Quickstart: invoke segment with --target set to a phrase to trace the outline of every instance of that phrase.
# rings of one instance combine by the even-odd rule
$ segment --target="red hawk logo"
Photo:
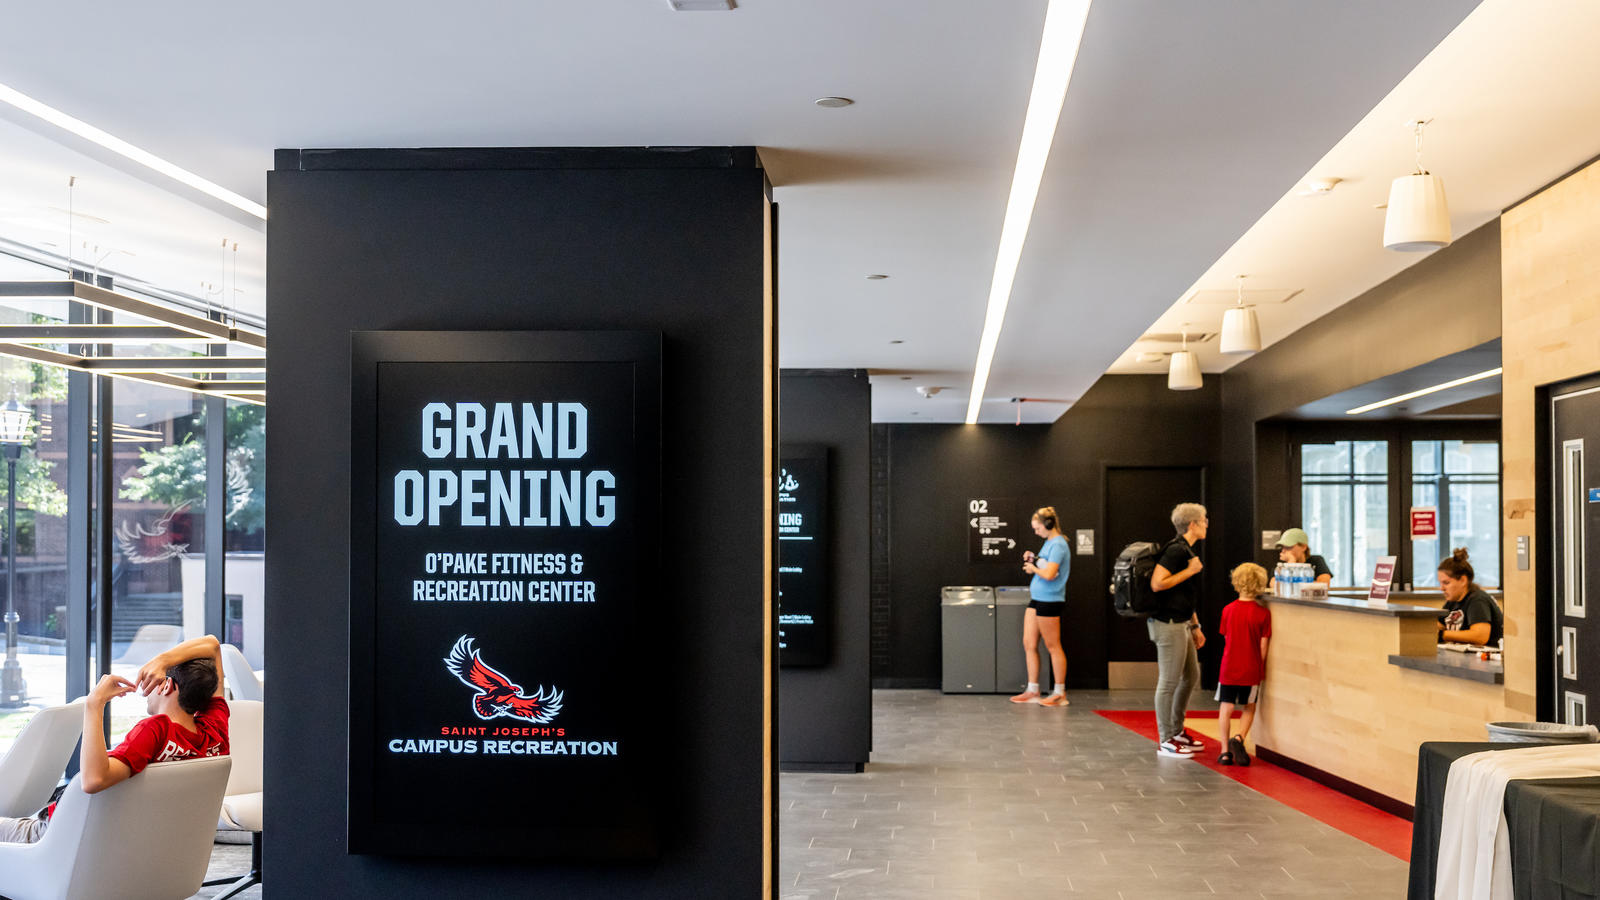
[[[547,693],[543,686],[533,695],[524,693],[523,689],[483,662],[473,644],[474,638],[463,635],[457,640],[450,653],[443,661],[449,671],[478,692],[473,699],[473,710],[480,719],[489,720],[501,716],[542,724],[550,722],[560,711],[564,694],[552,686]]]

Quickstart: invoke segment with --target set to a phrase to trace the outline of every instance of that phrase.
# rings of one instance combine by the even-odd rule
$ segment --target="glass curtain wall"
[[[1418,539],[1412,542],[1413,572],[1412,581],[1421,589],[1438,587],[1436,565],[1457,547],[1467,548],[1479,585],[1494,588],[1501,584],[1499,443],[1489,441],[1433,440],[1411,442],[1412,477],[1412,505],[1438,509],[1438,532],[1448,543],[1442,543],[1439,537]]]
[[[8,670],[5,688],[16,695],[0,703],[0,755],[4,752],[39,706],[64,702],[66,689],[66,618],[68,518],[67,459],[69,448],[68,384],[65,370],[17,359],[0,357],[0,402],[18,401],[33,417],[21,443],[0,454],[0,530],[5,544],[0,549],[0,592],[5,592],[4,609],[15,616],[14,628],[7,628],[4,649]],[[69,311],[67,301],[12,301],[0,305],[0,325],[49,325],[65,323]],[[59,272],[0,255],[0,280],[26,280],[59,277]],[[10,513],[16,518],[14,534],[6,525]],[[10,490],[10,469],[15,469],[15,493]]]
[[[1367,582],[1379,557],[1388,555],[1389,535],[1388,469],[1388,442],[1380,439],[1301,444],[1301,487],[1302,525],[1311,540],[1311,551],[1322,555],[1331,567],[1333,586],[1351,586]]]
[[[111,672],[132,679],[142,665],[159,652],[205,632],[205,502],[206,488],[204,399],[189,392],[120,379],[113,385],[113,530]],[[111,740],[116,741],[145,714],[145,699],[134,693],[112,702]]]
[[[156,653],[208,630],[208,618],[222,621],[220,637],[243,650],[253,669],[264,669],[262,639],[264,550],[264,407],[205,398],[186,391],[126,379],[111,379],[110,578],[110,671],[129,678]],[[15,397],[32,415],[32,426],[15,454],[16,491],[7,491],[5,467],[0,468],[0,532],[13,502],[17,526],[0,547],[0,590],[17,616],[14,679],[20,686],[13,703],[0,703],[0,756],[39,708],[67,701],[70,684],[91,684],[99,677],[95,559],[98,395],[92,376],[0,355],[0,403]],[[0,325],[62,325],[95,321],[92,310],[69,300],[0,300]],[[62,271],[0,253],[0,281],[57,281]],[[144,699],[135,695],[113,702],[110,738],[118,741],[144,713]],[[111,351],[118,356],[170,356],[182,349],[117,343]],[[208,560],[224,570],[222,597],[207,596]],[[221,510],[207,509],[207,484],[214,476],[225,483]],[[224,472],[210,471],[207,441],[220,435]],[[219,546],[207,548],[207,516],[222,517]],[[72,632],[72,615],[82,616],[88,627]],[[76,495],[68,483],[75,468],[81,480]],[[68,658],[83,661],[83,671],[72,671]],[[144,324],[118,314],[116,324]],[[7,550],[15,550],[15,567],[8,565]],[[63,344],[46,348],[71,353]]]
[[[242,651],[252,669],[264,669],[263,635],[265,534],[264,529],[265,490],[265,443],[266,409],[262,406],[230,401],[227,405],[226,443],[228,512],[225,523],[226,585],[222,640],[235,645]]]

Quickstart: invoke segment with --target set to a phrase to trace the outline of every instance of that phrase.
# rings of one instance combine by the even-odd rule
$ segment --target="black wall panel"
[[[782,668],[780,679],[780,761],[788,768],[853,768],[867,762],[871,746],[869,490],[871,454],[871,389],[866,373],[860,370],[795,370],[782,372],[780,383],[780,440],[786,444],[816,444],[830,449],[830,524],[833,650],[829,664],[818,668]]]
[[[763,755],[765,658],[763,492],[765,376],[776,377],[764,355],[764,177],[751,152],[737,149],[693,151],[281,151],[269,180],[273,422],[268,439],[269,534],[267,642],[273,656],[273,707],[267,716],[266,781],[274,795],[267,814],[274,896],[449,896],[703,897],[709,884],[733,896],[758,896],[764,879],[763,783],[772,771]],[[614,867],[450,862],[346,855],[344,836],[350,497],[350,331],[381,330],[659,330],[663,335],[663,561],[649,597],[663,665],[644,671],[606,646],[592,647],[596,666],[631,667],[632,691],[615,702],[669,709],[668,767],[678,773],[665,790],[664,844],[659,862]],[[494,784],[461,799],[461,815],[497,800]],[[396,691],[416,674],[396,672]]]
[[[1212,376],[1198,392],[1167,391],[1164,376],[1105,376],[1054,425],[1003,426],[890,425],[888,552],[891,563],[891,662],[887,672],[875,676],[875,685],[890,687],[937,687],[941,668],[939,587],[958,584],[1027,585],[1020,561],[1021,549],[1038,549],[1026,517],[1039,506],[1055,506],[1070,544],[1077,528],[1093,528],[1097,534],[1094,556],[1072,555],[1062,633],[1068,660],[1068,685],[1076,689],[1106,686],[1106,638],[1111,607],[1107,588],[1110,563],[1121,549],[1104,546],[1105,466],[1217,465],[1219,385]],[[1017,497],[1021,545],[1002,563],[968,563],[966,501],[972,497]],[[1215,564],[1208,572],[1203,620],[1212,625],[1226,601],[1222,567]],[[1211,490],[1212,546],[1219,545],[1232,524]]]

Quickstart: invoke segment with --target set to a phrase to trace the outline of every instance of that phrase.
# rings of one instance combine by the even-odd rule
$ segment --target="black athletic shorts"
[[[1215,695],[1215,701],[1230,703],[1240,706],[1247,705],[1257,702],[1259,694],[1259,685],[1231,685],[1219,683]]]
[[[1061,616],[1065,605],[1065,601],[1057,602],[1051,602],[1035,600],[1030,600],[1028,607],[1036,612],[1036,616],[1057,618]]]

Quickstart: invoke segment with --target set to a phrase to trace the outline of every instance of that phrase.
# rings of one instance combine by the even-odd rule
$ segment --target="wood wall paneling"
[[[1543,499],[1535,490],[1537,467],[1537,392],[1540,387],[1600,371],[1600,164],[1591,164],[1504,213],[1501,220],[1504,373],[1503,458],[1506,685],[1507,705],[1530,719],[1536,711],[1538,690],[1537,597],[1536,572],[1551,559],[1533,535]],[[1516,567],[1516,537],[1524,535],[1532,541],[1532,568],[1520,572]]]

